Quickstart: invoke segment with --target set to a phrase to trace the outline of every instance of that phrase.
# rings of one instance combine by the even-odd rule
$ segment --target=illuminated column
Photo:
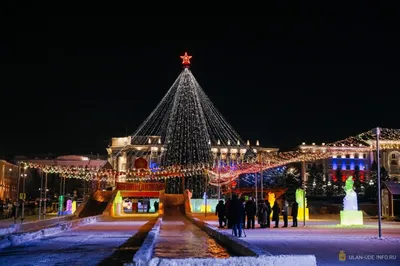
[[[118,158],[118,165],[117,172],[124,172],[126,173],[126,154],[125,152],[119,157]],[[117,182],[124,182],[125,180],[122,180],[121,176],[119,174],[114,180]],[[126,175],[125,175],[124,179],[126,179]]]
[[[390,171],[389,156],[388,158],[389,153],[388,150],[381,150],[382,158],[382,164],[389,173]]]
[[[374,154],[375,155],[373,151],[370,151],[369,154],[369,160],[370,158],[369,163],[369,170],[370,168],[371,167],[374,160],[375,160],[374,156],[375,158]],[[363,155],[365,153],[361,153],[363,157]]]
[[[306,162],[302,161],[304,162],[301,162],[301,176],[303,184],[306,184],[307,180],[306,167]]]

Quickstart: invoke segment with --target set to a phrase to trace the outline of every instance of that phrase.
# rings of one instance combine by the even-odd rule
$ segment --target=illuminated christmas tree
[[[181,56],[182,60],[183,70],[158,105],[150,115],[136,131],[131,138],[135,145],[145,145],[151,142],[150,136],[154,136],[158,137],[158,144],[162,144],[163,147],[159,153],[160,161],[158,165],[164,168],[171,167],[180,167],[200,170],[214,166],[215,161],[212,154],[211,147],[217,145],[224,146],[243,145],[244,143],[239,136],[222,116],[205,93],[195,78],[190,70],[190,60],[192,57],[186,54]],[[198,176],[192,176],[185,181],[185,187],[194,190],[205,190],[205,185],[206,179],[201,172]],[[177,179],[171,178],[167,183],[167,193],[182,193],[182,188]],[[140,151],[136,156],[141,157]],[[194,191],[194,195],[200,191]]]

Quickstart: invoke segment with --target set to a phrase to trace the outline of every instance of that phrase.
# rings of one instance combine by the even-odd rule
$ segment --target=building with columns
[[[147,166],[144,168],[151,168],[160,166],[161,162],[161,154],[166,150],[166,146],[161,141],[161,137],[157,136],[150,136],[140,137],[136,136],[134,140],[129,135],[128,137],[115,137],[111,139],[111,145],[107,148],[108,156],[108,161],[114,169],[122,173],[135,168],[135,161],[139,158],[144,158],[147,162]],[[211,145],[211,150],[215,163],[219,160],[228,163],[232,161],[239,162],[243,162],[245,159],[245,155],[248,151],[250,146],[249,142],[246,143],[249,145],[237,145],[233,142],[231,146],[224,146],[217,143],[215,145]],[[264,154],[278,151],[278,148],[270,148],[260,147],[258,140],[255,145],[251,148],[255,155],[257,160]],[[143,138],[148,139],[143,142]],[[144,146],[143,143],[147,143]]]
[[[376,137],[367,132],[361,134],[356,137],[352,137],[327,145],[323,143],[320,145],[303,143],[298,148],[302,150],[321,150],[329,148],[333,151],[331,156],[325,159],[315,161],[315,163],[323,165],[326,180],[330,181],[334,181],[338,178],[336,175],[338,167],[341,169],[342,177],[343,179],[354,174],[354,170],[358,166],[360,173],[360,180],[369,181],[371,176],[371,168],[374,161],[377,162],[376,143]],[[380,165],[384,167],[392,180],[400,180],[400,133],[395,129],[382,129],[382,135],[380,136],[379,147],[380,150],[379,155]],[[313,162],[309,162],[306,166],[307,169],[311,168]],[[337,154],[334,153],[336,149]]]

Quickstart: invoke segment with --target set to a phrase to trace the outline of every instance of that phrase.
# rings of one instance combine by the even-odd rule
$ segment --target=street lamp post
[[[255,178],[255,197],[256,209],[257,211],[258,205],[258,192],[257,188],[258,184],[258,180],[257,175],[258,177],[257,173],[254,174]]]
[[[16,223],[18,216],[19,203],[20,195],[20,186],[21,174],[22,176],[21,171],[21,164],[18,163],[18,173],[17,188],[17,192],[16,205],[16,209],[14,219],[14,224]]]
[[[23,170],[23,174],[22,179],[23,177],[22,190],[23,190],[22,195],[22,201],[21,218],[21,222],[22,224],[24,219],[24,215],[25,199],[26,199],[25,192],[25,182],[27,174],[26,173],[26,166],[24,166]]]
[[[380,128],[378,127],[374,129],[373,128],[372,133],[376,135],[376,148],[377,168],[377,178],[378,198],[378,234],[380,240],[382,237],[381,218],[382,203],[381,202],[381,187],[380,164],[380,151],[379,146]]]
[[[218,166],[218,203],[220,199],[220,175],[221,159],[221,155],[219,155]]]
[[[263,165],[262,156],[262,152],[260,155],[260,179],[261,177],[260,184],[261,182],[260,187],[261,200],[264,200],[263,191],[263,174],[262,163]],[[256,206],[257,208],[257,204],[256,202]],[[258,208],[257,209],[258,211]]]
[[[303,184],[303,226],[307,225],[306,224],[306,180],[306,167],[305,162],[304,160],[301,164],[301,175]]]
[[[43,217],[46,218],[47,202],[47,172],[45,172],[45,178],[44,193],[44,202]]]
[[[43,171],[40,171],[40,178],[41,176],[40,187],[41,185],[40,190],[39,205],[39,209],[38,214],[39,220],[40,220],[42,213],[42,208],[43,192]]]

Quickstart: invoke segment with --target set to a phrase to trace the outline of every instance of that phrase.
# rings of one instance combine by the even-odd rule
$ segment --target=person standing
[[[156,202],[155,200],[154,205],[155,212],[158,212],[159,206],[159,204],[157,200]]]
[[[16,223],[17,215],[17,203],[14,202],[12,206],[12,215],[14,219],[14,223]]]
[[[218,216],[219,224],[219,228],[223,228],[223,222],[225,225],[225,205],[223,201],[224,200],[220,200],[216,207],[216,212],[214,213]]]
[[[245,209],[246,201],[244,197],[243,196],[240,200],[242,204],[243,208],[242,209],[243,211],[241,215],[242,219],[241,222],[242,226],[243,227],[240,227],[244,229],[246,220],[246,211]]]
[[[228,229],[232,229],[232,218],[230,216],[230,212],[231,214],[230,209],[231,200],[229,197],[225,202],[225,223],[227,223],[227,227]]]
[[[275,224],[274,228],[278,228],[279,226],[279,221],[280,209],[278,204],[276,200],[272,208],[273,213],[272,217],[272,221],[276,222],[275,223]]]
[[[237,194],[233,194],[232,197],[229,208],[229,219],[231,220],[233,232],[236,237],[241,237],[242,231],[242,224],[244,209],[242,202],[238,198]]]
[[[247,218],[247,229],[251,229],[250,228],[254,229],[255,227],[255,221],[256,209],[256,205],[252,197],[246,202],[245,206],[245,210]]]
[[[271,210],[272,212],[271,207],[269,202],[266,198],[265,203],[265,214],[266,218],[265,216],[266,221],[265,219],[266,224],[265,226],[266,228],[270,228],[270,222]]]
[[[150,203],[150,197],[147,202],[147,213],[149,213],[151,208]]]
[[[298,222],[297,220],[298,212],[298,204],[296,200],[295,200],[292,205],[292,213],[293,223],[292,227],[297,227],[298,223],[297,225]]]
[[[269,207],[267,205],[264,200],[260,200],[259,203],[258,217],[258,221],[260,225],[260,228],[266,228],[268,223],[268,228],[269,226],[269,218],[268,213],[270,213],[268,210]]]
[[[283,199],[282,213],[284,222],[284,226],[282,227],[288,227],[288,209],[289,205],[285,197]]]

